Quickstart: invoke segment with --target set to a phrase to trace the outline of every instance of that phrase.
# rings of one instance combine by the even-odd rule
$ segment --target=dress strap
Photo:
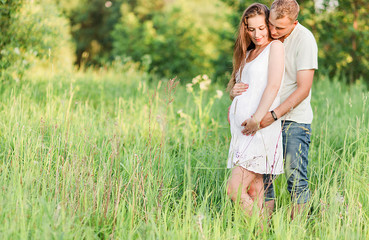
[[[246,52],[246,55],[244,61],[246,65],[247,61],[249,55],[251,51],[252,50],[250,50]]]
[[[249,55],[251,50],[250,50],[246,52],[246,56],[245,59],[247,59]]]

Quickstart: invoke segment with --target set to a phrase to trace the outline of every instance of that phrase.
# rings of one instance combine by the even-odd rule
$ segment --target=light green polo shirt
[[[284,40],[285,54],[285,71],[284,82],[281,91],[281,102],[285,101],[297,88],[297,83],[296,79],[298,70],[318,69],[318,50],[316,41],[312,33],[306,28],[299,23],[298,23],[289,36]],[[299,105],[294,108],[281,119],[289,120],[301,123],[311,124],[313,117],[312,109],[310,104],[311,94],[311,89],[308,96],[308,97],[302,101]]]

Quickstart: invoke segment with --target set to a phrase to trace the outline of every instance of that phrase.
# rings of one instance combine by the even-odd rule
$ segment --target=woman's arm
[[[247,135],[251,134],[255,134],[259,128],[261,120],[269,110],[276,97],[280,87],[284,71],[284,47],[282,42],[278,41],[271,42],[268,69],[268,82],[266,87],[263,93],[261,100],[257,109],[252,118],[248,119],[241,125],[246,127],[242,132]]]
[[[230,91],[230,98],[232,101],[235,97],[240,95],[248,89],[249,85],[241,82],[240,83],[236,83],[232,89]]]

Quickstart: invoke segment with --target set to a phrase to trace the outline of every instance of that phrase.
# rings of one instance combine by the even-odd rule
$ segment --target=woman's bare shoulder
[[[279,56],[284,56],[284,46],[282,42],[278,40],[275,40],[271,42],[270,51],[270,56],[279,57],[277,56],[281,57]]]
[[[282,42],[278,40],[275,40],[271,42],[270,50],[269,54],[269,58],[273,63],[278,62],[284,62],[280,60],[282,59],[283,60],[285,55],[284,46]]]
[[[270,46],[271,48],[280,49],[284,49],[284,47],[283,43],[279,40],[274,40],[271,42],[271,46]]]

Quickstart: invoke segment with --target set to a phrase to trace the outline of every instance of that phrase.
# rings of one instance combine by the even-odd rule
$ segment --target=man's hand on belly
[[[260,123],[260,128],[264,128],[269,126],[270,125],[275,121],[271,113],[272,112],[267,112],[267,113],[263,118]]]

